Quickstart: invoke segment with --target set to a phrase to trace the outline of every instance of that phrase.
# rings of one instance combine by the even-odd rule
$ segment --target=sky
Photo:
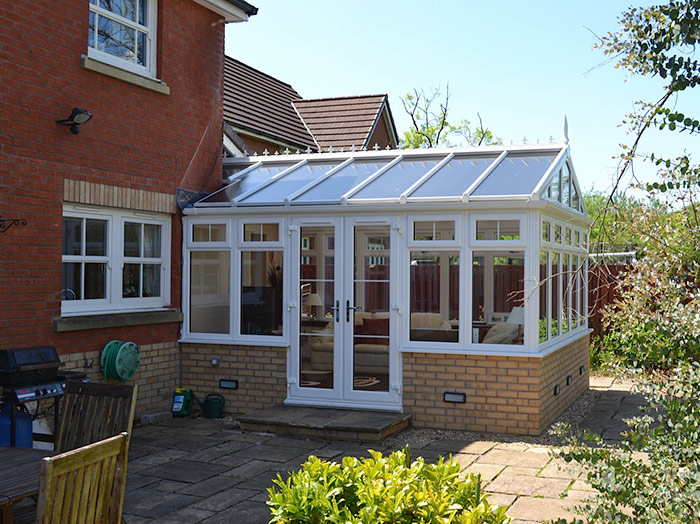
[[[611,64],[601,50],[593,49],[598,37],[617,29],[617,18],[631,3],[619,0],[449,1],[380,0],[368,1],[251,0],[260,11],[246,22],[226,25],[226,54],[291,85],[303,98],[314,98],[387,93],[399,136],[411,125],[400,98],[414,89],[450,86],[449,120],[478,122],[477,112],[486,127],[507,144],[561,141],[563,116],[567,117],[572,159],[582,190],[610,190],[619,164],[620,144],[633,141],[622,122],[638,100],[656,101],[662,95],[663,83],[659,78],[635,77]],[[663,130],[647,135],[639,151],[673,154],[698,146],[691,140]],[[685,93],[673,103],[687,114],[700,115],[700,97]],[[635,175],[642,181],[654,180],[655,170],[650,164],[635,163]]]

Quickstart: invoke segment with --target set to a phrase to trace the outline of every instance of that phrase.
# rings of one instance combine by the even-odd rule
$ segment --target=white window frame
[[[287,236],[286,220],[282,218],[254,216],[237,217],[235,228],[236,236],[234,242],[236,249],[232,250],[232,298],[231,305],[233,313],[233,326],[232,337],[236,343],[255,345],[278,346],[287,346],[289,342],[290,322],[288,300],[290,257],[285,240]],[[282,301],[282,325],[283,329],[281,335],[254,335],[241,333],[242,267],[242,252],[255,252],[272,251],[282,253],[282,270],[283,278]],[[278,241],[244,241],[244,228],[246,224],[278,224]]]
[[[401,335],[401,347],[407,350],[423,350],[437,349],[458,352],[464,351],[465,341],[464,321],[467,307],[470,307],[470,301],[464,300],[466,287],[464,260],[465,252],[462,232],[464,213],[453,213],[451,214],[431,214],[409,215],[406,219],[406,228],[407,232],[405,247],[401,250],[402,254],[400,258],[405,269],[402,276],[403,282],[402,288],[406,290],[403,295],[404,310],[406,314],[402,316],[400,325]],[[412,253],[417,251],[446,252],[452,253],[456,252],[459,257],[459,300],[458,335],[456,342],[438,341],[414,341],[410,337],[411,299],[410,293],[411,285],[411,259]],[[414,240],[414,234],[415,222],[443,222],[450,221],[454,222],[455,240]],[[449,262],[446,270],[449,271]]]
[[[492,249],[497,250],[507,248],[517,248],[524,251],[527,247],[527,215],[524,213],[486,213],[470,214],[469,219],[470,223],[469,232],[469,245],[476,250],[488,250]],[[515,240],[477,240],[477,221],[507,221],[510,220],[519,220],[519,239]]]
[[[131,72],[140,75],[155,78],[156,74],[157,20],[158,4],[157,0],[139,0],[146,4],[146,11],[147,25],[144,26],[136,22],[124,18],[91,2],[89,4],[89,12],[101,16],[145,34],[147,42],[146,65],[144,66],[99,50],[92,45],[96,42],[88,42],[88,57]],[[95,28],[95,37],[97,39],[98,25],[96,21]],[[89,26],[89,15],[87,21]]]
[[[234,298],[235,258],[236,252],[233,248],[235,235],[235,220],[229,218],[213,217],[183,217],[184,240],[183,247],[183,286],[182,301],[185,314],[185,321],[183,325],[183,340],[188,340],[215,343],[231,343],[233,336]],[[190,313],[191,297],[191,254],[198,252],[227,252],[229,256],[229,333],[218,333],[196,332],[191,331],[191,317]],[[193,225],[226,225],[226,235],[224,242],[214,242],[194,241],[193,236]]]
[[[61,300],[61,312],[62,316],[94,314],[117,313],[155,309],[164,309],[170,304],[171,220],[169,215],[146,212],[136,212],[106,208],[84,206],[64,205],[63,218],[86,218],[104,220],[108,222],[107,228],[106,299]],[[123,255],[123,229],[126,222],[157,225],[161,226],[161,256],[157,258],[143,258],[133,259]],[[161,265],[160,286],[161,295],[157,297],[138,297],[122,298],[122,289],[123,267],[125,262],[142,264],[155,263]],[[62,262],[85,262],[92,258],[104,258],[62,255]]]

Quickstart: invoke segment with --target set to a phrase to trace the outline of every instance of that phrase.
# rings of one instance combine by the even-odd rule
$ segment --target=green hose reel
[[[110,378],[124,383],[134,376],[140,364],[140,355],[139,346],[133,342],[124,342],[117,340],[112,340],[106,344],[101,355],[101,366],[107,383]]]

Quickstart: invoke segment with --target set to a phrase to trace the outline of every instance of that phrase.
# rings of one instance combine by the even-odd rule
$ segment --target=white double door
[[[292,313],[292,341],[288,363],[288,403],[297,404],[393,410],[401,410],[401,381],[395,333],[398,325],[397,266],[395,253],[398,237],[395,218],[383,220],[356,217],[296,218],[291,225],[293,251],[292,298],[290,305]]]

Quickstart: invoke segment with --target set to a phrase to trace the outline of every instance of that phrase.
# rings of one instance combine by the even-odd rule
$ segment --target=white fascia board
[[[249,17],[244,11],[227,2],[220,0],[193,0],[194,2],[203,6],[218,14],[224,18],[225,22],[241,22],[248,21]]]
[[[568,156],[569,162],[569,166],[571,174],[571,179],[577,191],[579,196],[579,200],[583,210],[584,215],[588,217],[587,209],[585,203],[584,196],[583,198],[584,193],[581,189],[575,169],[573,160],[571,157],[570,151]]]
[[[593,219],[558,202],[546,199],[539,201],[546,203],[542,210],[546,215],[563,221],[567,223],[578,224],[588,228],[594,221]]]

